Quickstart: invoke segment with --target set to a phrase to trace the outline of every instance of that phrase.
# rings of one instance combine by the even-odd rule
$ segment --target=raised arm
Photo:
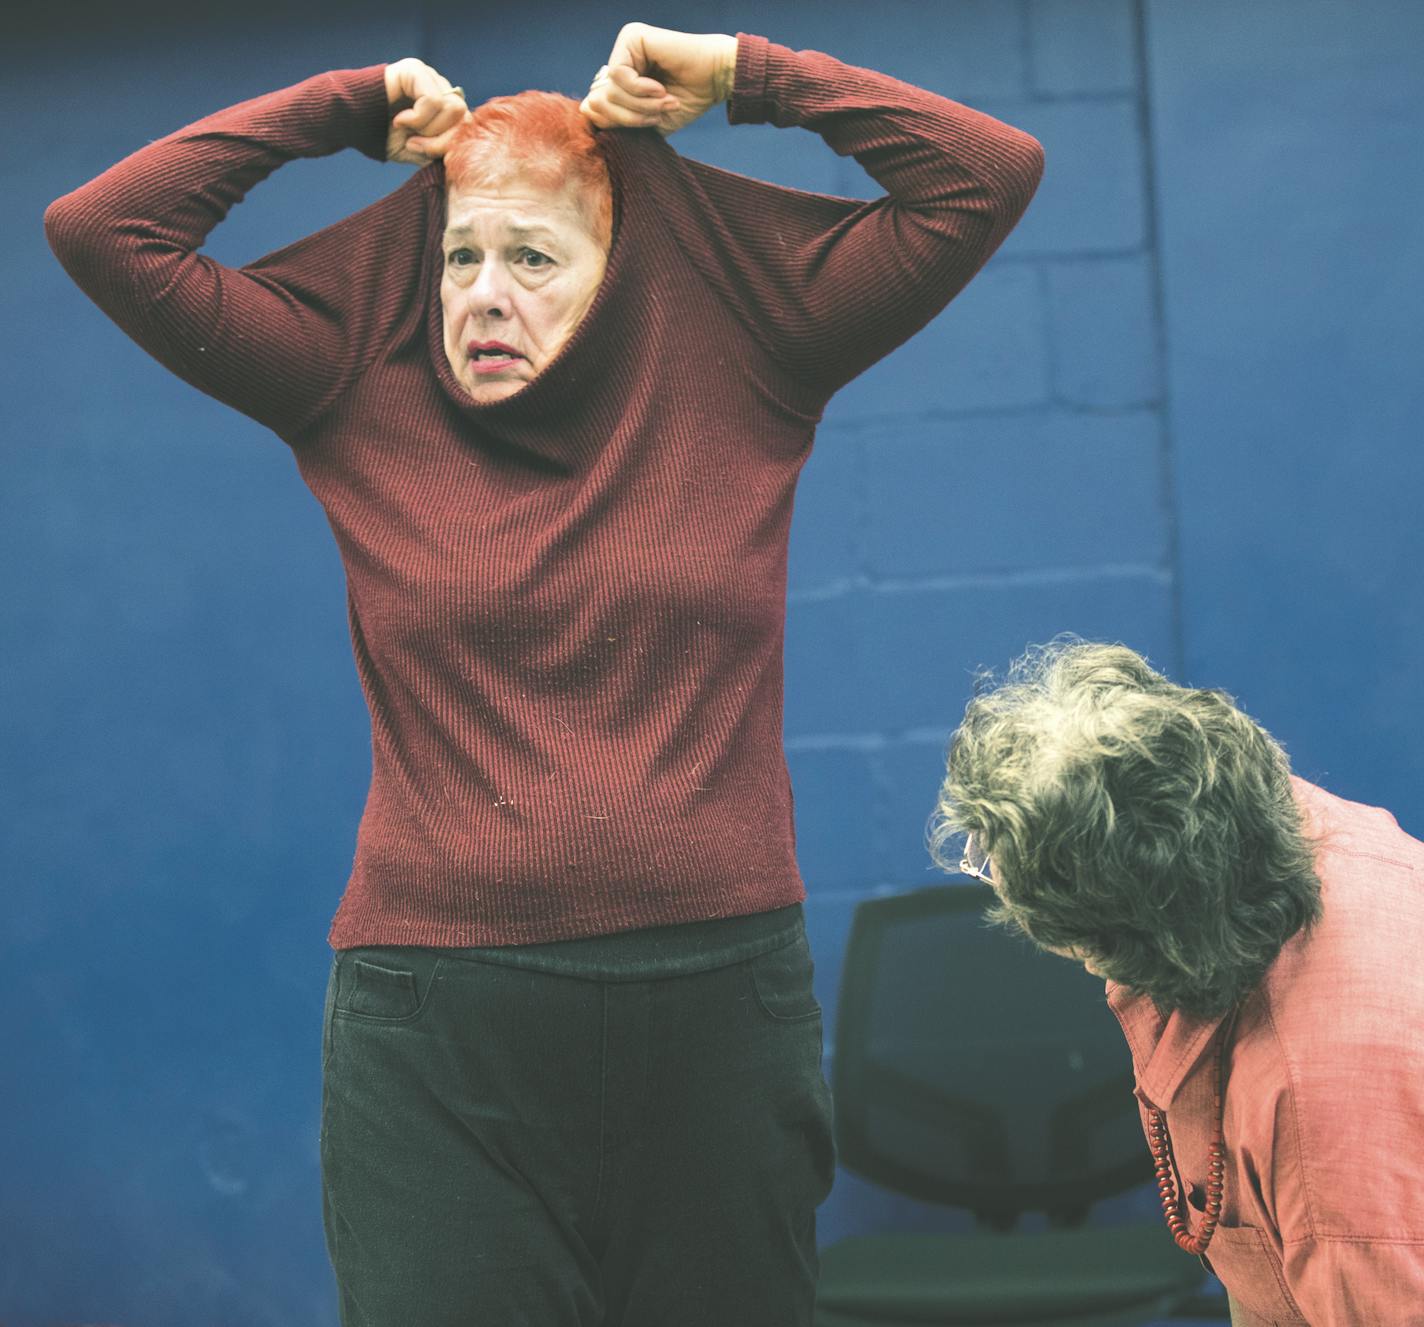
[[[672,36],[704,44],[708,76],[689,99],[644,29],[640,43],[621,40],[590,96],[593,111],[610,104],[604,121],[626,126],[650,125],[668,132],[725,97],[731,123],[765,123],[814,130],[837,154],[853,156],[887,192],[864,205],[774,188],[689,161],[687,188],[701,195],[687,213],[698,215],[751,330],[796,376],[828,393],[887,353],[930,320],[966,285],[1011,230],[1032,197],[1042,172],[1042,149],[1032,137],[965,106],[874,71],[850,66],[817,51],[793,51],[756,36]],[[633,67],[619,72],[619,52],[628,52]]]
[[[350,384],[419,277],[425,200],[419,177],[353,217],[239,270],[197,252],[208,234],[252,187],[285,162],[354,147],[379,160],[423,161],[440,154],[448,128],[465,114],[463,100],[418,60],[328,73],[216,113],[143,148],[51,206],[45,214],[46,234],[58,258],[80,287],[139,345],[191,384],[290,437]],[[440,81],[416,85],[416,67]]]

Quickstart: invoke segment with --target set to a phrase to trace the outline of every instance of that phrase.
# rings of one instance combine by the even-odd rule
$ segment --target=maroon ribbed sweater
[[[442,168],[427,167],[372,207],[238,271],[196,253],[205,236],[252,186],[289,159],[356,147],[382,158],[387,118],[382,68],[330,73],[220,112],[144,148],[48,209],[49,241],[74,280],[139,344],[191,383],[269,426],[291,445],[304,478],[326,511],[346,567],[351,635],[372,722],[373,771],[351,878],[330,932],[332,944],[501,945],[547,941],[765,911],[802,900],[781,731],[786,549],[794,486],[829,395],[927,322],[977,271],[1027,206],[1042,167],[1034,140],[982,114],[874,72],[741,35],[730,121],[813,128],[837,153],[852,154],[889,192],[869,204],[786,190],[686,160],[651,130],[606,134],[617,223],[604,281],[586,318],[555,362],[511,399],[477,406],[456,382],[444,356],[438,290],[444,205]]]

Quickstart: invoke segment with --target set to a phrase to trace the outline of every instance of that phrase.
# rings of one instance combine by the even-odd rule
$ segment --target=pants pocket
[[[334,1017],[377,1023],[401,1023],[414,1021],[424,1012],[438,983],[442,959],[435,951],[406,947],[381,947],[348,950],[338,955],[334,970],[330,998]]]
[[[799,1022],[818,1018],[822,1012],[813,990],[814,963],[804,932],[787,945],[747,961],[748,975],[759,1007],[766,1016],[775,1022]]]

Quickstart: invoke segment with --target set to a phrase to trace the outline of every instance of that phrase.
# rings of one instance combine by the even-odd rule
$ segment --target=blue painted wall
[[[1203,684],[1228,686],[1289,743],[1299,771],[1354,799],[1390,806],[1408,831],[1424,837],[1424,706],[1419,681],[1424,642],[1424,180],[1417,163],[1424,116],[1424,6],[1406,3],[1251,5],[1205,0],[1186,6],[1155,0],[1150,7],[1153,155],[1158,186],[1167,357],[1180,527],[1180,574],[1188,672]]]
[[[920,842],[946,736],[970,691],[971,673],[1065,629],[1128,641],[1185,681],[1230,688],[1292,748],[1302,772],[1349,796],[1391,806],[1407,829],[1424,834],[1424,719],[1414,680],[1424,638],[1419,507],[1424,184],[1411,166],[1424,124],[1424,13],[1407,1],[1005,0],[747,5],[658,1],[636,17],[701,30],[748,29],[872,65],[998,113],[1044,140],[1050,165],[1038,202],[998,257],[937,323],[833,402],[802,486],[793,540],[786,720],[820,989],[829,1016],[850,912],[865,893],[933,880]],[[7,409],[0,505],[0,789],[0,1007],[0,1320],[9,1325],[83,1321],[307,1326],[335,1321],[319,1223],[316,1141],[323,936],[347,871],[369,763],[364,714],[349,655],[340,568],[323,519],[280,444],[148,362],[70,287],[42,243],[43,205],[148,139],[214,108],[323,69],[421,53],[479,97],[532,84],[580,92],[626,13],[600,5],[527,2],[514,25],[429,0],[391,13],[368,3],[195,20],[179,9],[70,7],[63,33],[14,31],[0,102],[8,132],[0,271],[0,372]],[[392,186],[401,173],[349,155],[281,171],[220,232],[212,251],[240,262],[334,219]],[[737,128],[708,119],[678,138],[684,153],[802,187],[858,194],[865,178],[800,131]],[[821,1214],[824,1236],[954,1222],[845,1177]]]

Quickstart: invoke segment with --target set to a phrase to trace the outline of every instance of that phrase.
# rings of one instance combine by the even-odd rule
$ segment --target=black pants
[[[448,951],[404,947],[346,950],[335,958],[327,998],[321,1143],[327,1239],[348,1327],[810,1327],[816,1278],[815,1209],[830,1191],[834,1166],[830,1098],[821,1071],[821,1025],[804,937],[779,949],[714,971],[648,981],[587,980],[469,960]]]

